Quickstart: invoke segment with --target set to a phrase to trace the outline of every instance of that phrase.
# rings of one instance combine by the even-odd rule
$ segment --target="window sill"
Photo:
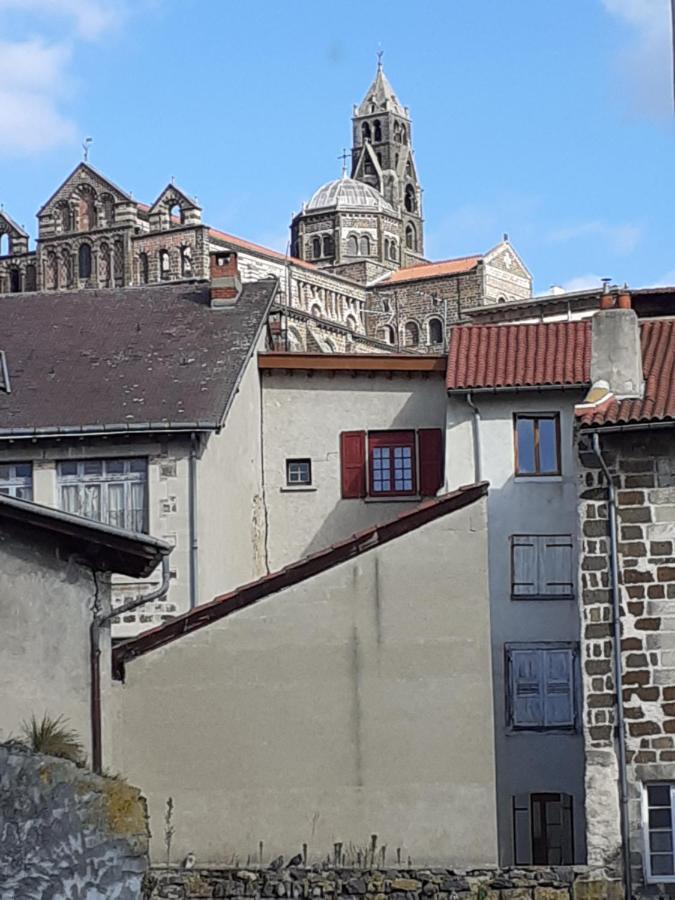
[[[529,728],[525,727],[515,727],[511,725],[507,725],[505,729],[506,735],[510,737],[521,735],[559,735],[574,736],[580,734],[580,730],[574,726],[551,726],[533,727]]]
[[[521,484],[530,483],[549,483],[562,482],[563,478],[562,474],[556,475],[514,475],[514,482]]]
[[[392,495],[382,496],[383,497],[368,496],[362,499],[367,503],[382,503],[393,502],[397,503],[406,502],[413,502],[420,503],[423,499],[421,495],[404,495],[398,496]]]
[[[318,487],[311,485],[288,485],[280,487],[280,492],[284,493],[289,492],[298,492],[302,493],[311,492],[316,492]]]
[[[520,595],[512,594],[510,598],[513,601],[540,601],[544,602],[561,601],[568,602],[576,600],[573,594],[556,595],[552,594],[546,595]]]

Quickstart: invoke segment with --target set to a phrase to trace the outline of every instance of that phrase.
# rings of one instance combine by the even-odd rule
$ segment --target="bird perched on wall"
[[[194,867],[196,860],[195,854],[190,850],[183,861],[181,866],[185,869],[190,869]]]
[[[287,863],[285,868],[290,868],[300,866],[303,860],[302,854],[297,854],[290,859]]]
[[[280,856],[275,859],[269,864],[269,868],[274,871],[279,871],[283,866],[284,860],[284,856]]]

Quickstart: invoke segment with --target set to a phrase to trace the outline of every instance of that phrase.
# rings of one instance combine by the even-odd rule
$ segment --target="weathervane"
[[[86,137],[84,140],[82,145],[83,149],[83,158],[84,162],[88,162],[89,148],[93,141],[93,137]]]
[[[377,67],[378,71],[382,71],[383,66],[382,61],[382,59],[384,51],[380,48],[377,52]]]

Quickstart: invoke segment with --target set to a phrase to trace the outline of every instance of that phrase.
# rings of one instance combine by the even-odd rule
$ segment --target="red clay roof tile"
[[[466,257],[422,264],[401,269],[377,283],[376,287],[410,281],[436,278],[454,274],[462,274],[473,270],[483,258],[480,254]]]

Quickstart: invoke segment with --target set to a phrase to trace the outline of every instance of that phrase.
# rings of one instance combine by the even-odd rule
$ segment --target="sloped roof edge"
[[[198,607],[158,627],[118,645],[113,651],[113,676],[119,680],[123,679],[125,664],[137,657],[166,645],[190,633],[323,572],[410,532],[434,520],[470,505],[488,494],[488,482],[483,481],[470,485],[463,486],[452,492],[430,500],[388,522],[373,526],[355,534],[343,541],[295,562],[276,572],[215,598],[212,602]]]

